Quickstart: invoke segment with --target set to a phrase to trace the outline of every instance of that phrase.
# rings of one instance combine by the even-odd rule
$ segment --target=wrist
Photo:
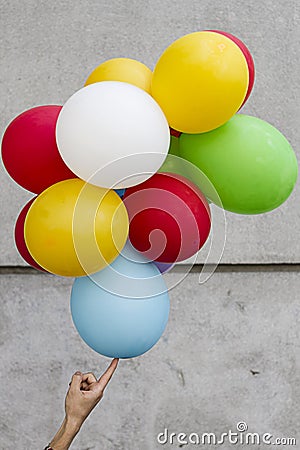
[[[78,421],[66,416],[63,421],[57,433],[49,445],[55,450],[68,450],[74,438],[79,431],[81,425]]]
[[[74,434],[77,434],[79,431],[82,425],[83,421],[80,420],[76,418],[66,415],[64,419],[63,423],[67,432]]]

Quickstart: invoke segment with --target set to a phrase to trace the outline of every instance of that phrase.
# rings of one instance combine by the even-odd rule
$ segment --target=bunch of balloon
[[[202,31],[182,37],[169,46],[159,59],[153,72],[141,62],[126,58],[115,58],[100,64],[88,77],[84,87],[75,92],[62,106],[49,105],[36,107],[24,112],[12,121],[5,132],[2,143],[2,158],[7,171],[19,185],[37,195],[22,209],[15,226],[15,240],[17,248],[27,263],[39,270],[62,276],[75,277],[71,297],[71,311],[74,324],[83,340],[98,353],[108,357],[131,358],[145,353],[159,340],[166,326],[170,307],[167,287],[162,274],[171,269],[174,264],[196,255],[206,242],[211,230],[210,201],[232,211],[254,213],[270,210],[284,201],[291,191],[296,179],[296,161],[292,150],[283,136],[270,125],[256,119],[236,114],[250,95],[254,80],[254,63],[246,46],[234,36],[218,31]],[[200,177],[192,176],[191,163],[202,173]],[[185,162],[183,171],[179,161]]]

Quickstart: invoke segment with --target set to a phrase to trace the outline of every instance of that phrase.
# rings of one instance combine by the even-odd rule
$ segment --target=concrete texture
[[[171,310],[169,323],[161,340],[150,352],[136,359],[122,361],[101,403],[90,417],[72,446],[73,450],[155,450],[161,448],[181,448],[179,444],[160,446],[155,437],[167,427],[170,432],[198,433],[235,431],[237,422],[246,421],[250,432],[270,433],[277,437],[296,437],[297,445],[274,448],[299,448],[300,352],[299,325],[300,315],[299,298],[300,278],[295,266],[287,266],[283,272],[264,272],[260,265],[266,263],[300,263],[300,242],[298,232],[300,219],[298,183],[295,191],[285,204],[273,212],[258,216],[243,216],[227,213],[227,240],[222,263],[257,263],[256,272],[216,273],[203,285],[198,284],[199,274],[191,273],[171,293]],[[0,54],[1,66],[0,89],[0,135],[14,117],[24,110],[40,104],[61,104],[83,85],[88,74],[102,61],[117,56],[136,58],[152,68],[165,47],[184,34],[203,29],[222,29],[238,36],[247,44],[254,57],[256,66],[256,84],[244,112],[269,121],[284,133],[299,156],[300,137],[299,74],[300,4],[295,1],[196,0],[180,1],[103,0],[71,1],[0,0]],[[50,441],[63,418],[64,398],[71,375],[77,370],[92,371],[98,376],[110,362],[88,348],[74,329],[69,309],[69,299],[72,280],[42,274],[8,273],[5,266],[25,265],[14,248],[13,229],[18,212],[31,195],[16,185],[0,167],[1,232],[0,237],[0,297],[1,403],[0,450],[41,449]],[[222,236],[223,225],[220,215],[214,214],[215,240]],[[175,285],[180,277],[178,272],[167,275],[168,284]],[[218,261],[222,244],[220,239],[211,260]],[[267,448],[271,447],[235,445],[232,448]],[[203,251],[198,261],[206,257]],[[229,450],[231,445],[220,447]]]
[[[237,35],[247,44],[254,57],[256,66],[256,80],[254,91],[243,111],[269,121],[285,134],[298,154],[300,141],[299,130],[300,111],[299,92],[299,70],[300,6],[298,2],[263,0],[259,2],[252,1],[220,0],[158,1],[122,0],[75,2],[70,0],[58,1],[14,0],[10,2],[1,1],[0,30],[1,47],[0,52],[1,66],[0,89],[0,128],[2,133],[10,121],[21,112],[38,104],[63,103],[69,96],[82,87],[87,76],[100,62],[113,57],[122,56],[136,58],[152,68],[163,50],[175,39],[187,33],[203,29],[222,29]],[[273,212],[256,217],[240,216],[228,213],[228,233],[223,262],[299,262],[300,240],[295,238],[296,226],[300,219],[297,199],[300,191],[299,186],[284,206]],[[14,248],[12,228],[18,212],[29,196],[10,180],[2,169],[0,174],[2,215],[0,242],[1,251],[0,264],[18,265],[24,264]]]
[[[295,437],[300,443],[299,424],[300,419],[299,408],[300,382],[299,324],[300,310],[298,295],[300,288],[299,273],[256,273],[218,273],[206,284],[198,286],[198,274],[191,274],[181,285],[171,292],[171,308],[169,322],[162,338],[154,348],[143,356],[128,361],[122,360],[102,401],[84,425],[73,446],[74,450],[100,449],[113,450],[152,450],[162,448],[179,448],[178,445],[158,445],[155,437],[167,427],[170,432],[214,432],[218,434],[235,428],[238,421],[246,421],[250,432],[270,433],[275,437]],[[95,353],[82,341],[73,326],[69,310],[69,297],[72,280],[45,275],[0,276],[1,292],[1,419],[0,448],[4,450],[27,449],[41,449],[51,438],[62,419],[64,398],[71,375],[75,370],[92,371],[98,376],[108,364],[109,360]],[[268,448],[268,446],[232,446],[236,448]],[[174,275],[168,274],[169,282]],[[228,443],[224,448],[232,448]]]

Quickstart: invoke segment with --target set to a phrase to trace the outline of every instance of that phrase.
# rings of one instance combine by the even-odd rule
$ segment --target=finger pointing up
[[[106,370],[101,376],[98,381],[98,383],[102,390],[104,390],[111,378],[117,367],[119,360],[118,358],[114,358],[107,369]]]

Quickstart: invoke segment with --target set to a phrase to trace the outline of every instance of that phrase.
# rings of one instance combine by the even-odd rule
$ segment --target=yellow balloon
[[[126,82],[134,85],[150,93],[152,72],[147,66],[140,62],[129,58],[115,58],[106,61],[98,66],[89,76],[84,86],[101,81],[117,81]]]
[[[166,116],[171,127],[182,132],[193,134],[210,131],[220,126],[230,119],[238,110],[242,103],[247,92],[249,80],[248,66],[245,58],[239,47],[229,38],[218,33],[202,31],[189,34],[178,39],[167,48],[158,61],[153,73],[151,91],[152,95],[161,107]]]
[[[124,204],[116,192],[89,184],[79,179],[70,179],[54,184],[40,194],[32,204],[27,214],[24,227],[25,242],[31,255],[41,267],[54,274],[65,276],[81,276],[97,272],[113,261],[121,251],[126,241],[128,234],[128,216]]]

